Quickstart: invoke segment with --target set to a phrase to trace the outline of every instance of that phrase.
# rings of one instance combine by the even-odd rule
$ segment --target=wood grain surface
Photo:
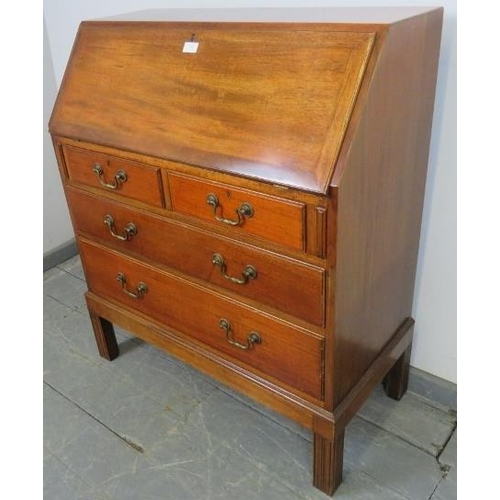
[[[294,326],[250,308],[175,276],[85,240],[80,240],[79,245],[89,290],[129,306],[241,362],[279,379],[301,391],[321,399],[323,379],[321,371],[322,365],[323,340],[320,336],[301,330]],[[228,319],[236,340],[244,345],[250,332],[258,332],[263,342],[246,351],[227,342],[225,333],[220,327],[220,319]],[[117,279],[119,272],[126,276],[126,289],[135,294],[140,283],[146,283],[147,291],[141,298],[135,298],[125,293]]]
[[[84,22],[81,26],[51,122],[52,133],[91,141],[151,155],[319,192],[326,192],[335,162],[374,37],[372,33],[339,32],[328,25],[292,25],[287,29],[246,25],[198,23],[130,23]],[[183,52],[184,43],[192,39],[200,44],[196,54]]]
[[[67,192],[77,232],[100,240],[122,252],[130,252],[191,276],[211,283],[244,297],[248,297],[319,326],[323,326],[325,305],[325,273],[322,268],[308,264],[232,240],[218,236],[206,231],[115,202],[69,187]],[[248,265],[254,266],[258,276],[244,284],[237,284],[223,277],[220,270],[212,261],[215,252],[223,256],[227,264],[227,274],[240,279],[243,269]],[[123,228],[131,222],[137,227],[137,234],[126,241],[120,241],[111,235],[108,227],[103,222],[106,215],[111,215],[116,225],[116,233],[123,235]]]

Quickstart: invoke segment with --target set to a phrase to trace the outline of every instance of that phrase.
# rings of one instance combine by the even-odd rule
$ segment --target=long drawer
[[[100,296],[123,303],[179,332],[189,336],[232,359],[257,370],[318,399],[323,398],[323,381],[322,364],[324,339],[318,335],[282,321],[182,279],[84,239],[80,239],[79,244],[81,256],[89,289]]]
[[[117,245],[122,249],[131,251],[200,279],[205,280],[265,304],[319,326],[324,326],[324,269],[307,264],[247,245],[243,245],[226,238],[139,210],[68,187],[67,194],[72,210],[76,231],[100,238]]]

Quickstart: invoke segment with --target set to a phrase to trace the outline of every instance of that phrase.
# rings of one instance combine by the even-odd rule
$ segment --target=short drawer
[[[79,246],[89,289],[100,296],[114,300],[150,317],[177,331],[197,340],[232,360],[253,368],[290,386],[319,399],[323,398],[323,381],[322,364],[324,339],[320,336],[284,322],[185,280],[80,238]]]
[[[63,147],[65,161],[70,182],[101,189],[105,192],[113,193],[151,205],[161,207],[163,206],[163,199],[160,169],[114,156],[65,145]]]
[[[67,188],[67,194],[76,231],[102,239],[112,244],[116,244],[120,250],[135,252],[149,259],[255,300],[319,326],[323,326],[324,320],[325,288],[324,269],[247,245],[240,244],[229,239],[136,209],[117,202],[98,197],[73,188]]]
[[[272,196],[263,195],[259,193],[219,183],[207,181],[184,175],[168,173],[172,207],[175,211],[197,217],[207,221],[212,221],[215,225],[230,227],[236,232],[241,231],[296,249],[304,250],[305,204]]]

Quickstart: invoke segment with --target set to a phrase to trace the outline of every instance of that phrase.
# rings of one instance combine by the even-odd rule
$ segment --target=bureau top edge
[[[167,22],[171,21],[200,22],[221,22],[270,23],[274,22],[285,23],[300,23],[377,24],[386,25],[442,8],[438,6],[425,6],[372,7],[316,7],[282,8],[267,7],[261,8],[229,8],[181,9],[177,8],[167,9],[149,9],[124,13],[118,15],[92,19],[92,21],[120,21]]]

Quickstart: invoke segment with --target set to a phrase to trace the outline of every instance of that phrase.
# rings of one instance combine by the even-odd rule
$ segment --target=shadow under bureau
[[[83,22],[80,26],[49,124],[88,286],[86,299],[100,355],[111,360],[119,354],[113,323],[124,328],[248,396],[311,429],[314,434],[313,485],[331,495],[341,482],[344,429],[377,384],[383,381],[388,396],[399,399],[406,391],[414,322],[411,313],[430,138],[443,9],[394,8],[186,11],[147,11],[119,19]]]

